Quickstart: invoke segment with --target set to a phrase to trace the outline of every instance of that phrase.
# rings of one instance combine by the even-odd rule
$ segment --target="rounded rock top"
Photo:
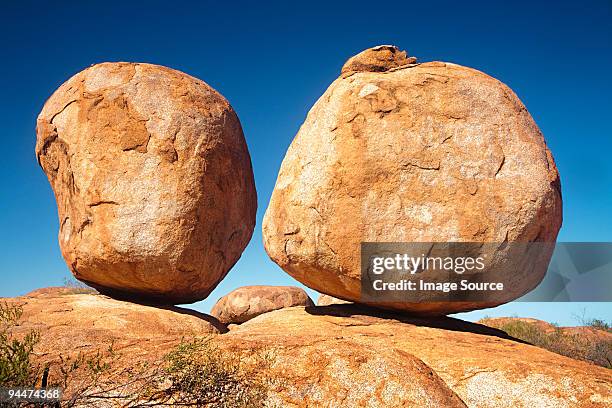
[[[401,51],[398,47],[391,45],[380,45],[365,50],[347,60],[341,70],[342,75],[352,72],[384,72],[396,68],[416,63],[416,57],[408,57],[406,51]]]
[[[57,89],[45,104],[37,120],[36,156],[54,191],[59,213],[59,242],[63,257],[76,278],[105,293],[116,297],[168,304],[187,303],[203,299],[209,294],[239,258],[251,237],[255,223],[256,195],[250,157],[238,117],[226,99],[203,81],[171,68],[141,63],[115,62],[94,65],[76,74]]]

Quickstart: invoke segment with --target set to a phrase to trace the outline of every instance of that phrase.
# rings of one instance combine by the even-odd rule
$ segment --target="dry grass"
[[[183,406],[221,408],[262,407],[267,395],[267,384],[264,366],[257,361],[256,369],[247,369],[243,364],[243,356],[218,349],[210,337],[184,340],[160,360],[149,363],[131,363],[128,368],[117,368],[125,366],[124,356],[114,351],[112,344],[105,350],[87,354],[79,353],[70,357],[60,355],[58,360],[41,367],[35,363],[34,347],[39,342],[39,333],[32,331],[19,338],[12,336],[11,329],[19,324],[22,314],[21,306],[0,303],[0,387],[61,387],[64,391],[60,407],[96,407],[113,406],[130,407]],[[249,360],[249,367],[253,367],[253,362]]]
[[[496,325],[494,320],[486,323],[505,332],[512,337],[525,341],[531,344],[568,357],[592,363],[607,368],[612,368],[612,343],[608,336],[602,336],[584,331],[569,333],[562,328],[554,326],[552,330],[548,330],[536,324],[518,320],[510,320]],[[610,325],[599,320],[591,320],[585,327],[610,332]]]

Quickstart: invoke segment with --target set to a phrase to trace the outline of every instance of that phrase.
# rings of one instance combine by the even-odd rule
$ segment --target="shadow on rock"
[[[349,317],[373,323],[372,319],[395,320],[404,323],[413,325],[460,332],[468,332],[476,334],[491,336],[514,341],[525,344],[530,344],[522,340],[509,336],[506,332],[483,325],[445,316],[433,317],[413,316],[375,308],[366,305],[350,304],[338,304],[334,305],[307,307],[305,309],[307,313],[314,315],[324,315],[340,317]]]

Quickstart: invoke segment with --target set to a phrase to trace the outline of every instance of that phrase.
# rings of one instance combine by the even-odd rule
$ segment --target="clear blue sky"
[[[612,241],[612,166],[609,161],[612,148],[612,27],[612,2],[586,2],[448,2],[318,2],[185,2],[176,0],[143,2],[115,1],[2,2],[0,9],[0,35],[2,58],[0,66],[2,142],[0,214],[2,253],[0,260],[0,296],[14,296],[42,286],[60,285],[69,272],[61,257],[57,241],[58,221],[53,193],[34,156],[35,119],[45,101],[58,86],[75,73],[92,64],[105,61],[149,62],[176,68],[206,81],[228,98],[240,117],[251,153],[259,199],[258,222],[251,242],[237,265],[209,298],[192,306],[207,312],[216,299],[237,286],[253,284],[298,284],[269,260],[262,246],[261,223],[284,154],[310,107],[337,75],[346,59],[363,49],[380,44],[395,44],[423,61],[444,60],[477,68],[505,82],[519,95],[542,130],[561,172],[565,218],[559,241]],[[509,304],[499,308],[466,315],[472,320],[485,314],[533,316],[565,324],[577,324],[573,316],[585,311],[588,316],[612,320],[611,304]]]

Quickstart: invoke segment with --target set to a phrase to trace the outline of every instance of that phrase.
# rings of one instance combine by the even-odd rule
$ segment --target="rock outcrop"
[[[75,277],[104,293],[118,297],[167,304],[189,303],[205,298],[237,261],[251,237],[255,222],[256,195],[250,158],[238,117],[226,99],[204,82],[176,70],[149,64],[127,63],[102,63],[89,68],[68,79],[47,101],[37,120],[36,155],[51,184],[56,197],[60,222],[59,241],[63,256]]]
[[[390,45],[382,45],[365,50],[349,59],[344,65],[341,70],[342,75],[358,72],[384,72],[389,70],[416,63],[416,57],[408,57],[406,51],[400,51],[397,47]]]
[[[117,300],[98,294],[73,294],[74,289],[58,287],[34,291],[22,297],[1,299],[8,303],[22,306],[23,312],[20,325],[15,328],[17,334],[36,330],[41,333],[41,341],[35,351],[40,355],[51,358],[76,352],[94,352],[99,349],[104,350],[112,344],[116,351],[124,351],[134,358],[152,353],[156,356],[170,344],[176,344],[182,336],[198,336],[216,334],[227,331],[224,325],[212,317],[192,310],[172,306],[164,308],[155,307]]]
[[[232,291],[218,300],[211,310],[211,315],[219,319],[222,323],[229,324],[239,324],[247,321],[261,314],[287,307],[298,306],[314,306],[314,304],[306,292],[302,288],[287,286],[245,286]]]
[[[532,407],[568,408],[579,407],[605,407],[612,404],[612,374],[610,370],[566,357],[514,340],[499,330],[447,317],[435,318],[406,317],[399,314],[384,314],[352,305],[335,305],[315,308],[288,308],[262,315],[219,337],[224,346],[239,350],[267,350],[280,361],[271,368],[278,370],[277,376],[301,379],[277,390],[283,406],[321,406],[321,401],[325,401],[325,406],[447,406],[443,404],[411,402],[420,392],[423,401],[437,401],[448,396],[447,387],[469,407],[487,408]],[[365,373],[377,364],[384,378],[392,379],[389,390],[376,376],[362,378],[358,373]],[[406,395],[406,404],[383,398],[389,395],[396,397]],[[424,389],[423,376],[430,378],[432,384]],[[394,382],[403,375],[410,375],[402,381]],[[441,386],[436,377],[441,378],[446,386]],[[406,367],[412,367],[416,370],[409,374]],[[376,351],[372,355],[364,350]]]
[[[41,339],[35,350],[40,361],[56,361],[59,355],[82,352],[91,353],[113,344],[115,351],[110,370],[129,368],[146,361],[155,362],[182,340],[209,334],[219,352],[243,356],[244,367],[261,360],[249,356],[266,356],[267,366],[255,368],[268,379],[266,406],[299,407],[337,406],[392,407],[472,407],[476,408],[545,407],[563,408],[578,407],[608,407],[612,402],[612,375],[610,370],[575,360],[514,340],[501,331],[485,326],[450,318],[408,317],[347,304],[318,307],[294,307],[277,310],[256,317],[224,334],[214,334],[225,330],[212,317],[178,308],[160,309],[113,300],[101,295],[71,295],[60,291],[2,300],[23,305],[24,315],[15,330],[26,333],[33,328],[40,331]]]
[[[284,158],[263,224],[264,245],[271,259],[297,280],[315,290],[336,297],[358,302],[360,298],[360,242],[554,242],[562,221],[562,209],[559,177],[554,161],[541,133],[523,104],[508,86],[481,72],[451,63],[433,62],[417,64],[393,47],[384,46],[368,50],[347,61],[341,77],[334,81],[312,108]],[[423,314],[445,314],[492,306],[509,301],[534,288],[546,273],[547,260],[532,271],[517,269],[510,295],[492,302],[413,302],[376,304],[381,307]],[[494,258],[504,259],[500,251]]]

